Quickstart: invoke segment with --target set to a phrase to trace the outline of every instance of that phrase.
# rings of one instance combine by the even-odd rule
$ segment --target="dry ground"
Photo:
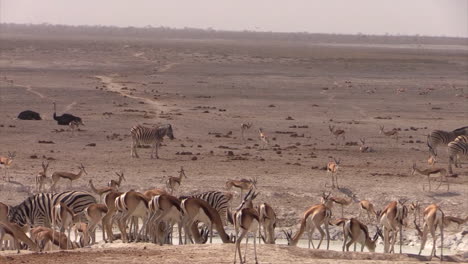
[[[419,200],[422,204],[441,203],[446,214],[465,217],[467,210],[468,166],[455,170],[459,177],[450,178],[450,191],[444,186],[433,192],[423,191],[424,176],[410,174],[412,162],[427,168],[426,135],[433,129],[453,129],[468,125],[467,48],[443,49],[420,46],[416,49],[405,47],[360,47],[341,45],[313,45],[305,43],[204,40],[154,40],[75,37],[71,39],[56,37],[4,35],[0,44],[0,109],[3,117],[0,121],[1,154],[16,150],[17,156],[10,171],[14,179],[12,183],[0,183],[0,201],[11,205],[18,204],[34,190],[34,176],[40,171],[42,159],[51,159],[50,173],[57,170],[76,171],[80,162],[85,165],[89,174],[73,183],[75,189],[90,191],[87,182],[92,178],[96,186],[103,186],[121,170],[125,172],[124,190],[163,187],[164,177],[176,175],[180,166],[184,166],[188,178],[182,183],[181,194],[187,194],[210,190],[223,190],[226,179],[258,177],[259,202],[270,202],[277,212],[281,228],[296,228],[300,214],[308,207],[318,202],[322,191],[332,191],[334,195],[371,200],[379,210],[393,199]],[[141,159],[130,159],[129,129],[137,123],[150,125],[172,123],[176,140],[165,140],[158,160],[149,159],[149,149],[138,149]],[[167,258],[176,250],[185,251],[192,262],[206,262],[203,258],[210,257],[219,262],[232,254],[217,253],[221,245],[209,246],[168,247],[137,251],[141,258]],[[52,118],[53,101],[57,102],[59,115],[65,112],[81,116],[85,124],[73,137],[66,127],[58,126]],[[339,172],[340,189],[331,189],[325,186],[330,180],[322,169],[333,156],[342,160]],[[319,257],[316,252],[274,246],[277,253],[268,260],[274,262],[284,251],[295,252],[279,262],[288,262],[296,253],[304,257]],[[23,121],[14,119],[19,112],[28,109],[39,111],[45,121]],[[346,130],[346,139],[337,143],[328,130],[328,124]],[[385,130],[400,129],[399,142],[379,134],[379,125],[385,125]],[[270,138],[270,145],[266,150],[259,147],[257,128],[262,128]],[[249,139],[243,144],[240,138],[241,122],[251,122],[255,125],[246,134]],[[376,152],[360,153],[356,144],[362,136]],[[62,253],[54,255],[63,260],[83,259],[80,253]],[[358,216],[357,203],[345,207],[345,216]],[[111,260],[106,251],[89,250],[89,261],[94,261],[93,253]],[[117,249],[108,252],[135,257],[132,250]],[[442,156],[437,166],[447,167],[446,150],[439,149]],[[61,182],[61,190],[68,190],[68,182]],[[379,257],[390,261],[396,257]],[[339,207],[333,214],[340,217]],[[28,261],[29,255],[18,258]],[[270,253],[262,250],[262,257]],[[52,140],[53,144],[39,143]],[[234,206],[240,199],[235,197]]]

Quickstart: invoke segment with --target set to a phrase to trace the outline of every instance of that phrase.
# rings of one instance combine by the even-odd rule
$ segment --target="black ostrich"
[[[56,104],[57,103],[53,102],[54,106],[54,110],[53,119],[57,121],[58,125],[69,125],[69,123],[73,121],[77,121],[78,123],[83,125],[82,120],[80,117],[74,116],[75,115],[65,113],[60,116],[57,116],[56,113]]]
[[[17,118],[21,120],[42,120],[42,119],[39,113],[29,110],[27,110],[20,113]]]

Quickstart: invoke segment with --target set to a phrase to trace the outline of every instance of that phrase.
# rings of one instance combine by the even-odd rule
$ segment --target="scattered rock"
[[[196,161],[198,158],[195,156],[193,156],[191,160]]]
[[[96,143],[90,143],[85,146],[95,147],[96,145]]]
[[[229,156],[234,156],[234,152],[232,151],[228,151],[227,154]]]
[[[33,159],[37,159],[38,157],[38,156],[34,154],[35,155],[31,155],[30,158]]]
[[[38,143],[43,144],[55,144],[53,141],[39,140]]]
[[[289,116],[285,119],[288,120],[295,120],[290,116]]]

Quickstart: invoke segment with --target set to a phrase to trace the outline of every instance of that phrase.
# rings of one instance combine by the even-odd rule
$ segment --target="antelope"
[[[143,193],[144,195],[145,196],[146,196],[148,200],[150,200],[155,196],[165,194],[169,194],[163,189],[156,188],[148,190]]]
[[[449,189],[449,183],[446,179],[446,169],[442,168],[430,168],[423,170],[421,170],[416,167],[416,163],[413,163],[412,170],[412,175],[415,175],[415,173],[419,173],[421,175],[427,176],[428,181],[429,191],[431,191],[431,176],[434,175],[439,175],[440,177],[440,183],[437,189],[440,187],[445,177],[445,181],[447,181],[447,192]],[[424,184],[423,186],[423,191],[424,189]]]
[[[117,180],[113,180],[109,181],[108,186],[109,187],[116,188],[114,189],[119,189],[121,185],[122,181],[123,180],[127,181],[126,180],[124,176],[124,173],[122,172],[120,172],[120,174],[117,172],[114,173],[120,178],[116,181]]]
[[[345,139],[345,131],[341,129],[335,129],[335,126],[329,125],[329,129],[331,133],[335,136],[335,140],[337,144],[338,142],[338,138],[341,137],[344,141]]]
[[[13,240],[18,253],[20,253],[20,249],[21,247],[19,241],[21,241],[27,245],[28,245],[29,249],[35,251],[39,250],[38,249],[36,243],[33,242],[26,234],[23,229],[18,224],[9,222],[8,221],[2,222],[4,221],[0,221],[0,240],[1,242],[4,238],[5,235],[8,240]]]
[[[241,123],[241,133],[242,141],[245,141],[245,139],[244,135],[245,131],[251,128],[252,127],[252,123]]]
[[[147,227],[150,231],[154,242],[159,242],[161,246],[165,240],[157,236],[158,232],[157,231],[159,226],[161,222],[167,222],[170,228],[169,230],[172,234],[172,224],[177,222],[179,233],[179,245],[183,244],[182,243],[182,214],[181,204],[179,199],[171,195],[164,194],[162,195],[158,195],[154,197],[150,200],[148,205],[150,216],[147,221]]]
[[[88,224],[83,222],[78,222],[73,225],[72,230],[74,231],[74,235],[75,241],[71,242],[74,243],[76,243],[82,247],[84,247],[91,244],[91,240],[90,236],[88,232]],[[103,229],[103,233],[104,235],[104,231]]]
[[[4,182],[5,180],[10,181],[9,173],[8,170],[12,163],[16,155],[16,151],[12,153],[8,151],[8,157],[0,156],[0,167],[1,169],[5,169],[5,173],[3,178]]]
[[[52,178],[47,177],[47,171],[49,166],[49,162],[48,161],[46,165],[43,161],[42,164],[43,171],[38,173],[38,174],[36,177],[36,190],[37,192],[41,192],[43,189],[43,187],[46,183],[51,184],[52,182]]]
[[[356,245],[357,243],[361,244],[361,253],[366,246],[370,253],[371,252],[375,252],[376,244],[379,236],[382,236],[380,229],[377,227],[376,233],[372,239],[370,238],[368,229],[366,225],[362,223],[357,219],[353,218],[349,219],[341,218],[336,221],[336,225],[343,225],[343,235],[344,239],[342,249],[344,252],[346,246],[346,251],[349,251],[349,247],[354,243],[354,251],[356,251]],[[347,243],[348,238],[351,240]]]
[[[267,147],[269,144],[269,140],[267,135],[263,132],[262,128],[259,128],[258,133],[259,131],[259,137],[261,141],[261,146],[262,144],[261,148],[264,149],[266,145]]]
[[[343,217],[344,211],[344,206],[346,206],[350,205],[353,201],[352,199],[347,200],[347,199],[340,197],[331,197],[331,200],[336,203],[340,205],[341,205],[341,217]]]
[[[468,217],[462,218],[452,216],[448,216],[444,215],[444,227],[446,227],[450,225],[451,223],[455,223],[458,225],[458,229],[459,228],[461,224],[462,225],[466,223],[468,221]]]
[[[292,232],[293,231],[285,232],[286,237],[288,241],[288,245],[296,246],[303,233],[307,230],[309,234],[309,249],[314,230],[317,228],[321,234],[321,238],[317,248],[318,250],[323,240],[324,235],[327,234],[327,251],[329,248],[329,229],[328,227],[330,218],[332,213],[331,209],[333,205],[333,201],[329,199],[330,193],[327,196],[324,192],[322,195],[322,203],[311,207],[305,211],[301,219],[300,224],[300,228],[293,237]],[[324,232],[320,225],[324,225],[326,233]]]
[[[364,138],[360,138],[361,145],[359,149],[359,151],[364,153],[369,152],[374,152],[373,148],[367,145],[366,145],[365,141],[366,139]]]
[[[262,203],[259,207],[259,220],[260,224],[259,227],[259,232],[260,236],[264,241],[265,244],[275,244],[275,233],[276,223],[277,219],[276,214],[273,209],[270,205],[266,203]],[[263,228],[264,235],[260,234],[262,229]],[[260,239],[259,242],[260,244]]]
[[[258,263],[256,249],[256,233],[259,227],[259,216],[257,211],[253,207],[252,201],[255,199],[258,194],[251,188],[247,195],[243,199],[241,204],[235,211],[233,215],[235,230],[236,234],[234,263],[236,263],[237,253],[239,254],[240,264],[245,263],[245,260],[247,252],[248,239],[247,235],[249,231],[253,233],[254,245],[255,263]],[[241,242],[244,237],[246,237],[246,249],[243,260],[240,247]]]
[[[388,131],[384,131],[384,126],[380,126],[380,132],[378,133],[383,134],[387,137],[394,137],[398,142],[398,134],[399,134],[398,130],[394,128],[393,130]]]
[[[79,173],[76,174],[68,172],[54,172],[52,175],[52,181],[53,183],[51,187],[50,188],[51,191],[55,190],[55,187],[58,182],[61,178],[70,180],[70,187],[72,187],[72,183],[73,181],[78,179],[82,176],[83,172],[87,175],[88,174],[83,165],[82,163],[78,168],[80,169]]]
[[[248,179],[232,180],[228,180],[225,185],[226,189],[229,190],[233,187],[239,188],[241,191],[241,199],[243,196],[243,192],[244,190],[248,190],[254,188],[256,188],[257,180],[256,176],[252,179]]]
[[[124,243],[129,241],[126,228],[126,224],[129,217],[136,217],[136,223],[134,227],[134,231],[130,230],[130,234],[132,232],[137,241],[139,240],[138,229],[138,218],[142,218],[144,223],[147,212],[149,199],[141,193],[133,191],[129,191],[122,194],[115,199],[115,205],[116,209],[120,212],[117,222],[122,235],[122,240]]]
[[[335,188],[335,180],[336,182],[336,188],[339,188],[338,183],[338,177],[336,176],[341,160],[337,160],[334,158],[333,157],[334,161],[330,162],[328,162],[327,167],[327,174],[330,174],[332,179],[332,188]]]
[[[443,246],[444,234],[443,230],[444,226],[444,213],[437,204],[432,204],[425,208],[423,215],[424,215],[423,231],[416,225],[416,221],[414,222],[417,229],[418,233],[421,237],[421,245],[420,250],[418,255],[421,255],[422,250],[424,249],[427,238],[427,234],[430,230],[433,240],[433,245],[432,250],[430,256],[430,260],[432,260],[432,256],[436,256],[436,242],[437,238],[435,234],[436,229],[439,228],[441,237],[441,251],[440,260],[443,261]]]
[[[107,238],[111,244],[113,242],[114,238],[112,230],[113,224],[114,216],[117,211],[117,210],[115,203],[116,199],[117,198],[124,193],[113,190],[105,195],[104,200],[105,203],[108,210],[102,220],[103,228],[103,237],[105,237],[104,233],[107,233]]]
[[[108,187],[96,188],[93,183],[91,178],[89,181],[89,185],[92,191],[98,195],[99,195],[100,199],[100,203],[102,200],[102,196],[114,190],[116,190],[112,187]]]
[[[414,221],[415,223],[417,219],[419,224],[421,219],[420,214],[421,207],[419,201],[415,201],[417,202],[411,202],[410,206],[409,204],[409,209],[412,213],[413,211]]]
[[[0,203],[0,222],[8,222],[9,220],[10,207],[7,205],[1,202]]]
[[[73,137],[74,135],[75,130],[79,130],[79,126],[81,125],[85,125],[80,121],[76,120],[74,120],[69,123],[69,127],[72,135]]]
[[[104,216],[108,213],[108,209],[106,205],[102,204],[91,204],[83,210],[83,212],[88,222],[87,228],[85,233],[87,234],[91,234],[91,243],[94,244],[96,243],[96,238],[95,231],[98,224],[101,223],[103,231],[102,236],[103,236],[103,240],[105,240],[104,233],[104,227],[103,220]]]
[[[407,217],[408,211],[407,207],[404,205],[405,201],[398,201],[400,202],[393,201],[388,204],[380,213],[380,223],[383,227],[384,233],[384,252],[389,253],[394,252],[394,245],[396,241],[397,235],[398,230],[400,234],[400,255],[402,252],[402,227],[405,222]],[[392,238],[390,238],[390,232],[392,232]],[[400,204],[400,206],[397,205]]]
[[[79,215],[75,214],[68,206],[61,202],[53,207],[52,208],[52,226],[60,226],[60,232],[64,233],[66,229],[67,231],[67,237],[70,238],[71,228],[74,224],[75,223],[79,221]],[[72,248],[71,241],[66,241],[71,243],[67,244],[67,248]],[[60,243],[58,247],[61,247]]]
[[[371,218],[370,214],[373,214],[376,218],[377,216],[377,214],[372,203],[370,201],[366,200],[361,200],[359,203],[360,210],[359,217],[364,210],[365,212],[366,210],[369,221],[371,220]]]
[[[168,190],[169,190],[171,195],[179,188],[182,182],[182,178],[184,177],[187,178],[187,177],[183,168],[182,166],[181,169],[179,172],[179,176],[177,177],[172,177],[174,176],[169,177],[167,181],[166,182],[166,186]]]
[[[71,243],[69,239],[64,233],[56,231],[52,229],[44,227],[38,227],[31,229],[31,238],[33,238],[39,248],[41,252],[45,249],[46,245],[50,243],[57,246],[61,249],[69,249],[68,245],[69,243],[73,246],[70,248],[74,248],[72,243]]]
[[[223,224],[220,216],[218,212],[205,201],[198,198],[194,198],[190,197],[182,200],[181,205],[184,215],[184,229],[190,240],[192,240],[191,236],[195,239],[195,243],[201,243],[196,222],[201,222],[209,226],[211,236],[210,241],[211,242],[213,233],[212,228],[215,227],[218,232],[223,243],[230,243],[231,241],[229,236],[225,232]]]

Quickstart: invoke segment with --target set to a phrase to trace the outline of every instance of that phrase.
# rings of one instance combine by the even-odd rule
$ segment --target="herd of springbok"
[[[275,244],[276,239],[277,215],[273,207],[267,203],[253,204],[261,189],[256,178],[248,179],[230,179],[225,182],[224,191],[215,191],[189,196],[179,196],[183,180],[188,178],[182,166],[178,176],[167,177],[164,188],[149,189],[141,192],[133,190],[121,191],[125,178],[123,172],[116,172],[117,179],[111,179],[107,186],[96,187],[90,178],[89,185],[92,192],[99,197],[100,204],[95,200],[79,212],[63,200],[36,200],[35,204],[23,204],[24,226],[12,220],[11,211],[13,207],[0,203],[0,240],[2,248],[16,249],[27,248],[31,250],[70,249],[96,244],[96,229],[100,226],[102,230],[102,239],[108,243],[120,238],[124,243],[144,241],[160,244],[173,244],[173,227],[177,225],[178,244],[201,243],[212,242],[215,228],[223,243],[235,243],[234,264],[239,257],[241,263],[245,263],[240,247],[241,240],[246,240],[246,252],[249,232],[253,238],[255,262],[257,262],[256,243],[262,241],[267,244]],[[468,218],[459,218],[445,215],[438,204],[430,204],[423,211],[419,202],[415,201],[408,205],[406,200],[393,201],[378,211],[370,200],[358,200],[354,197],[331,196],[332,192],[324,192],[321,196],[321,201],[301,213],[299,227],[295,232],[283,230],[289,245],[296,246],[306,232],[309,247],[319,249],[326,234],[328,250],[330,240],[329,225],[341,227],[343,235],[343,251],[348,251],[351,245],[361,244],[361,251],[365,248],[374,253],[379,237],[383,240],[384,252],[393,253],[398,236],[401,251],[403,228],[409,226],[410,212],[414,215],[413,224],[421,239],[420,255],[430,232],[433,240],[431,258],[436,254],[436,230],[440,233],[442,260],[444,228],[452,222],[464,224]],[[431,133],[427,140],[431,155],[430,161],[433,166],[437,156],[436,147],[445,143],[449,150],[449,172],[452,173],[451,164],[459,165],[459,157],[467,155],[468,126],[451,132],[437,131]],[[56,192],[59,181],[69,180],[69,189],[73,188],[72,184],[88,173],[82,163],[76,172],[55,172],[48,176],[49,163],[42,162],[42,171],[36,175],[36,196],[42,194],[48,184],[50,192]],[[132,156],[137,157],[135,146],[142,143],[154,145],[151,155],[158,158],[158,149],[163,136],[174,138],[171,125],[165,125],[154,129],[136,126],[132,130]],[[431,167],[422,170],[413,163],[412,174],[418,173],[428,177],[428,189],[431,190],[432,175],[440,176],[439,186],[446,181],[447,169]],[[341,160],[335,158],[325,166],[331,181],[331,189],[340,188],[338,182]],[[0,157],[0,165],[5,171],[4,181],[9,181],[8,169],[14,161],[15,153],[9,153],[7,157]],[[359,208],[359,215],[344,217],[344,207],[355,203]],[[240,189],[240,204],[233,209],[225,205],[233,203],[232,187]],[[269,139],[263,129],[258,128],[261,149],[268,147]],[[36,226],[34,219],[37,207],[42,207],[44,226]],[[345,130],[328,127],[337,142],[339,138],[345,139]],[[379,133],[398,140],[398,130],[385,131],[382,125]],[[365,138],[361,138],[360,152],[374,152],[373,148],[365,144]],[[247,123],[241,125],[241,138],[245,142],[245,133],[254,125]],[[332,212],[334,204],[341,205],[341,218],[334,218]],[[315,230],[320,232],[320,241],[315,248],[312,238]],[[377,226],[373,237],[365,223]],[[114,234],[115,226],[119,229],[120,234]],[[235,234],[226,233],[230,228]],[[73,194],[80,200],[80,194]],[[70,239],[73,230],[74,240]],[[421,212],[423,224],[421,229]]]

